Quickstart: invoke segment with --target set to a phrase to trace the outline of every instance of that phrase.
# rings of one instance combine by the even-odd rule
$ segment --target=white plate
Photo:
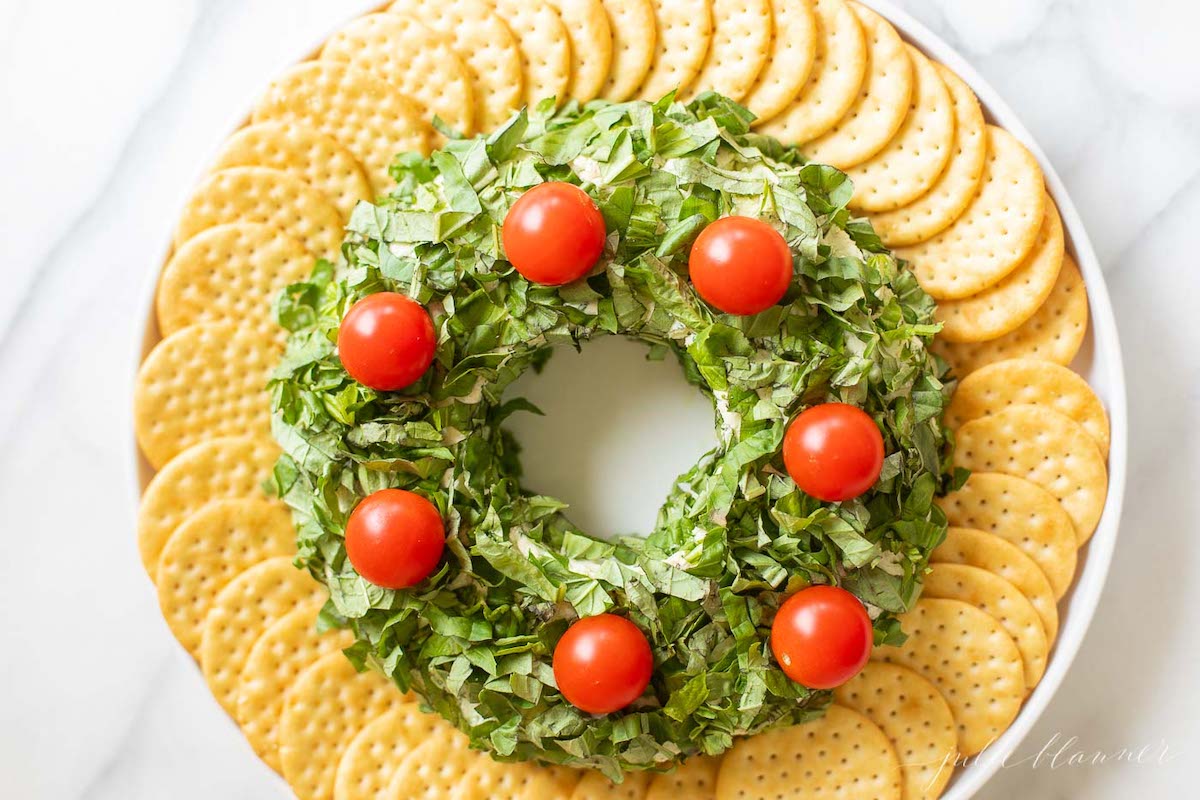
[[[1086,378],[1103,401],[1110,417],[1109,490],[1101,522],[1089,543],[1081,552],[1080,568],[1073,585],[1060,604],[1060,632],[1043,679],[1026,702],[1010,729],[982,754],[972,758],[966,767],[958,769],[943,797],[947,800],[967,800],[979,790],[1027,735],[1050,702],[1075,657],[1093,615],[1107,575],[1115,543],[1125,486],[1127,453],[1126,389],[1116,326],[1103,274],[1077,211],[1060,179],[1040,148],[1011,109],[962,57],[922,24],[886,0],[864,0],[891,21],[906,40],[956,72],[975,90],[989,120],[1014,134],[1028,146],[1041,163],[1050,190],[1062,215],[1070,251],[1075,256],[1084,277],[1090,304],[1090,326],[1083,348],[1072,366]],[[159,337],[152,303],[161,262],[152,265],[144,291],[145,324],[143,340],[136,343],[133,372]],[[131,485],[135,505],[153,472],[139,451],[130,425]],[[241,126],[245,118],[244,114],[231,121],[230,132]],[[180,208],[192,187],[180,187]],[[164,260],[170,249],[170,231],[164,237]],[[198,181],[206,164],[195,175]],[[211,150],[217,153],[220,141]]]

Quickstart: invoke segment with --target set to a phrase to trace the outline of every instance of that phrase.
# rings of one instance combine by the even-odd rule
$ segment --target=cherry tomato
[[[381,292],[364,297],[354,304],[341,322],[337,341],[340,359],[350,376],[360,383],[380,391],[395,391],[410,385],[421,377],[433,361],[436,348],[436,333],[430,316],[421,305],[403,295],[391,292]]]
[[[357,505],[350,515],[345,532],[345,547],[352,566],[365,580],[382,587],[392,589],[409,588],[421,582],[436,570],[444,548],[445,534],[443,521],[437,508],[430,501],[415,493],[398,489],[384,489],[370,494]]]
[[[650,681],[654,659],[647,638],[634,623],[622,617],[607,613],[581,619],[570,627],[557,643],[553,656],[553,671],[560,691],[571,704],[590,714],[607,714],[625,707],[641,696]]]
[[[857,674],[868,661],[873,643],[873,631],[869,616],[861,601],[851,593],[838,587],[819,585],[801,590],[787,599],[780,608],[772,624],[770,643],[775,657],[784,672],[792,680],[812,689],[831,689],[844,683]]]
[[[725,313],[741,315],[757,314],[778,303],[790,284],[793,274],[792,254],[784,238],[768,223],[749,217],[731,216],[719,219],[704,228],[692,244],[689,256],[689,274],[695,289],[705,301]]]
[[[805,409],[789,426],[783,442],[783,456],[787,471],[802,491],[822,501],[837,502],[855,498],[870,489],[879,477],[884,459],[884,444],[880,430],[872,418],[859,408],[841,403],[826,403]]]
[[[586,275],[599,260],[606,236],[604,220],[596,204],[581,188],[565,182],[546,182],[527,190],[509,209],[502,227],[503,245],[507,260],[530,282],[547,285],[560,285],[572,282]]]

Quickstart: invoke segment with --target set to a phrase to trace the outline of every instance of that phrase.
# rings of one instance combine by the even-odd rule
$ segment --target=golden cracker
[[[611,70],[600,92],[601,97],[616,102],[621,102],[631,98],[648,73],[654,59],[657,31],[653,7],[650,0],[602,0],[609,19],[613,40],[611,64]]]
[[[829,131],[802,145],[803,152],[809,160],[843,169],[847,169],[868,160],[883,150],[899,130],[909,112],[914,84],[914,70],[908,47],[891,24],[873,10],[852,1],[851,7],[861,23],[867,43],[868,65],[859,94],[854,103]]]
[[[491,131],[503,125],[522,105],[525,92],[521,50],[516,35],[484,0],[396,0],[387,10],[412,16],[427,26],[450,38],[456,51],[468,69],[473,87],[476,125],[480,130]]]
[[[254,166],[267,167],[291,173],[302,179],[325,196],[339,211],[344,219],[348,219],[358,201],[374,199],[371,186],[363,167],[353,155],[335,139],[305,125],[263,122],[243,127],[226,141],[213,166],[216,171],[238,166]]]
[[[981,530],[995,535],[1014,545],[1033,560],[1049,580],[1056,599],[1063,597],[1072,582],[1077,562],[1076,539],[1071,519],[1053,495],[1027,480],[997,473],[974,472],[960,489],[934,501],[945,513],[951,525]]]
[[[571,77],[571,53],[568,32],[557,10],[546,0],[488,0],[517,37],[522,59],[525,92],[524,101],[528,106],[535,106],[544,99],[555,98],[559,105],[566,100]]]
[[[388,169],[397,154],[404,152],[428,153],[431,132],[416,104],[388,83],[370,73],[343,63],[317,60],[295,64],[273,81],[256,106],[252,116],[255,123],[274,120],[287,124],[305,125],[332,137],[348,149],[363,166],[376,194],[384,194],[393,185]]]
[[[614,40],[608,15],[601,0],[549,0],[561,17],[570,41],[571,63],[571,77],[568,89],[568,97],[583,102],[596,98],[607,80],[612,62]]]
[[[715,800],[716,780],[721,761],[720,757],[701,755],[693,755],[670,772],[655,774],[651,780],[645,800]]]
[[[160,468],[181,452],[205,440],[229,436],[270,437],[269,397],[265,387],[281,351],[275,341],[261,338],[254,330],[241,330],[228,323],[202,323],[182,329],[159,342],[143,362],[137,376],[134,394],[134,429],[140,448],[152,466]]]
[[[196,323],[224,322],[254,331],[264,339],[276,339],[282,345],[287,332],[276,324],[274,317],[275,300],[286,286],[305,279],[313,269],[314,259],[301,243],[273,226],[257,223],[234,223],[214,226],[192,237],[175,251],[160,275],[156,298],[156,309],[160,332],[169,335]]]
[[[1108,418],[1100,399],[1082,377],[1068,368],[1046,361],[1030,359],[1011,359],[987,365],[968,375],[959,382],[945,416],[946,425],[954,429],[973,419],[997,412],[1008,406],[1021,404],[1044,405],[1070,418],[1082,426],[1094,440],[1104,456],[1108,453],[1110,434]]]
[[[586,771],[570,796],[570,800],[645,800],[652,777],[648,772],[625,772],[621,784],[615,784],[598,772],[594,771]]]
[[[736,101],[741,101],[754,85],[770,54],[772,35],[772,17],[770,0],[712,0],[713,33],[711,43],[700,73],[693,81],[687,95],[695,95],[707,90],[716,91]]]
[[[503,763],[484,758],[477,760],[462,778],[449,796],[449,800],[561,800],[568,797],[580,780],[583,771],[564,767],[551,767],[528,763]]]
[[[712,15],[712,0],[651,0],[655,20],[656,34],[654,55],[650,68],[635,95],[639,99],[654,102],[673,90],[677,90],[681,96],[688,90],[701,70],[712,39],[713,30]]]
[[[199,186],[182,213],[175,237],[175,247],[180,247],[192,237],[214,226],[231,223],[257,223],[271,225],[300,242],[314,257],[336,259],[343,235],[343,222],[341,214],[326,197],[303,180],[289,173],[266,167],[233,167],[212,173]]]
[[[469,749],[468,739],[454,730],[453,734],[434,736],[417,747],[400,760],[384,795],[385,800],[445,800],[450,797],[465,773],[481,761],[489,758],[480,752]]]
[[[1019,266],[1033,248],[1043,221],[1046,197],[1042,173],[1036,160],[1026,147],[1005,130],[988,125],[988,157],[983,178],[976,195],[960,217],[943,231],[927,241],[895,250],[896,256],[909,261],[923,289],[936,299],[962,299],[994,285]]]
[[[786,145],[795,145],[811,141],[834,127],[854,104],[865,79],[868,62],[867,40],[857,16],[845,0],[816,0],[817,40],[815,57],[807,81],[791,104],[760,127],[760,131],[777,139]]]
[[[138,550],[144,566],[151,579],[156,581],[161,553],[169,538],[183,521],[210,502],[225,498],[264,498],[262,484],[269,477],[279,454],[278,446],[267,437],[227,437],[208,440],[195,445],[176,456],[151,479],[142,496],[137,519]]]
[[[431,122],[436,115],[453,130],[469,135],[475,132],[475,99],[469,71],[448,37],[424,25],[414,17],[398,13],[373,13],[355,19],[333,34],[325,43],[320,54],[321,59],[349,64],[381,77],[419,106],[426,121]]]
[[[158,600],[163,616],[175,637],[195,658],[198,654],[207,613],[221,589],[243,571],[268,558],[295,555],[294,531],[290,515],[283,503],[261,499],[226,499],[214,501],[188,517],[172,534],[162,552],[157,573]]]
[[[949,705],[935,686],[912,670],[902,666],[880,662],[869,662],[864,669],[848,682],[834,690],[835,702],[863,715],[882,730],[894,747],[899,758],[903,784],[902,796],[908,800],[932,800],[940,795],[954,771],[957,742],[955,721]]]
[[[812,0],[770,0],[771,12],[771,40],[767,60],[754,85],[741,103],[757,116],[754,127],[761,126],[779,114],[793,102],[805,85],[812,70],[817,50],[817,23]]]
[[[955,122],[954,146],[949,162],[932,187],[925,193],[904,206],[890,211],[873,213],[870,218],[873,226],[886,245],[893,248],[917,243],[930,239],[951,225],[963,212],[976,194],[983,176],[988,152],[985,118],[977,98],[969,86],[943,64],[934,65],[950,93],[953,103]]]
[[[863,715],[840,705],[831,704],[821,718],[799,725],[777,729],[737,740],[723,758],[717,779],[716,800],[797,800],[812,798],[899,800],[902,795],[901,772],[897,753],[881,729]]]
[[[231,716],[235,717],[242,672],[253,646],[272,624],[299,606],[322,601],[326,591],[309,574],[296,568],[291,556],[278,556],[259,563],[238,575],[218,593],[207,615],[200,647],[200,661],[203,674],[214,697]]]
[[[422,712],[415,700],[403,702],[362,728],[346,748],[338,764],[334,784],[334,800],[385,800],[388,787],[397,766],[406,755],[431,738],[464,736],[436,714]]]
[[[296,680],[286,694],[278,731],[279,755],[283,776],[299,800],[332,800],[338,763],[349,744],[360,731],[374,720],[405,701],[399,689],[387,678],[375,671],[358,672],[341,652],[326,655],[310,665]]]
[[[895,209],[912,202],[932,188],[945,169],[954,150],[955,132],[954,105],[949,91],[933,63],[914,47],[905,45],[913,67],[913,87],[910,108],[900,127],[879,153],[845,171],[856,189],[849,205],[857,211],[876,212]]]
[[[1085,543],[1093,533],[1103,512],[1108,488],[1108,478],[1104,459],[1096,443],[1080,425],[1068,417],[1044,406],[1013,405],[994,414],[967,422],[958,430],[954,460],[956,465],[974,471],[1003,473],[1027,479],[1044,488],[1057,498],[1072,520],[1079,545]]]
[[[912,609],[898,618],[909,639],[899,647],[884,646],[875,649],[871,659],[908,667],[936,685],[951,708],[958,731],[958,751],[968,757],[980,752],[1006,730],[1019,713],[1026,691],[1021,654],[1013,640],[993,617],[972,605],[956,600],[921,598]]]
[[[977,294],[958,300],[946,300],[937,304],[936,319],[944,325],[938,336],[949,342],[975,342],[998,338],[1014,330],[1030,318],[1050,294],[1063,264],[1065,239],[1060,216],[1051,198],[1047,194],[1043,221],[1034,247],[1021,264],[998,283]]]
[[[1055,595],[1047,577],[1033,560],[1015,545],[995,534],[969,528],[949,527],[945,541],[932,552],[930,559],[933,563],[964,564],[994,573],[1011,584],[1027,598],[1039,617],[1049,645],[1053,647],[1058,631],[1058,615]]]
[[[314,599],[288,612],[269,625],[252,645],[237,679],[234,715],[247,740],[261,759],[275,770],[280,771],[278,730],[286,693],[307,668],[328,654],[339,652],[353,643],[353,636],[346,629],[317,633],[317,616],[323,604],[322,599]]]
[[[1040,618],[1028,598],[1010,583],[992,572],[972,566],[952,563],[933,563],[924,579],[922,596],[934,599],[949,599],[969,603],[995,618],[1014,641],[1021,655],[1026,688],[1030,690],[1039,682],[1045,670],[1049,653],[1049,642]]]
[[[1031,318],[1011,332],[995,339],[974,343],[952,343],[936,337],[930,349],[949,362],[957,376],[963,377],[990,363],[1013,358],[1028,358],[1048,361],[1062,365],[1070,364],[1083,343],[1088,327],[1088,299],[1082,275],[1071,257],[1067,254],[1051,293]]]

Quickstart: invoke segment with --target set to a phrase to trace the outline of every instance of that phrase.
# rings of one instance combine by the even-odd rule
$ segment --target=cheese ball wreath
[[[667,765],[696,752],[720,754],[738,737],[820,715],[830,695],[789,680],[769,649],[771,621],[786,596],[810,584],[835,584],[855,594],[869,609],[876,644],[903,640],[894,616],[914,604],[930,551],[945,535],[945,519],[931,499],[950,482],[942,413],[950,392],[927,345],[936,331],[933,303],[864,222],[847,214],[851,186],[843,174],[749,131],[749,112],[716,94],[705,94],[685,107],[669,96],[656,104],[595,102],[524,111],[487,138],[453,139],[431,157],[399,156],[392,170],[398,186],[376,205],[361,203],[353,213],[339,266],[321,262],[309,281],[289,287],[276,312],[292,335],[271,386],[274,432],[285,453],[275,469],[275,487],[296,513],[301,561],[331,592],[323,620],[354,631],[353,661],[382,671],[499,758],[591,766],[619,779],[620,771]],[[502,425],[511,414],[535,409],[504,391],[525,369],[538,369],[558,345],[576,346],[603,334],[645,341],[652,356],[676,356],[688,380],[713,401],[720,444],[677,480],[647,537],[598,540],[572,524],[561,501],[523,490],[517,445]],[[512,204],[547,181],[579,185],[602,212],[606,233],[599,262],[582,278],[557,286],[532,283],[506,260],[501,229]],[[781,233],[791,252],[794,272],[780,301],[753,315],[727,315],[703,300],[688,279],[688,250],[707,225],[733,215],[756,218]],[[802,492],[787,474],[781,449],[789,421],[803,409],[834,400],[863,409],[881,430],[886,454],[878,480],[861,496],[827,503]],[[391,487],[431,501],[444,524],[445,550],[430,575],[409,588],[386,589],[356,571],[345,548],[348,519],[364,498]],[[573,622],[608,613],[635,624],[648,640],[654,663],[648,687],[620,711],[593,715],[565,700],[551,665],[556,646]],[[432,365],[416,382],[396,391],[376,391],[350,378],[337,350],[339,326],[355,302],[383,291],[405,295],[428,310],[436,343]]]

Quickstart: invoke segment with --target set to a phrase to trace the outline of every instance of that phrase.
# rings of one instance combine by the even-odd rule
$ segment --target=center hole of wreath
[[[528,371],[509,388],[505,398],[524,396],[546,413],[544,417],[529,413],[516,413],[506,423],[521,445],[522,485],[526,490],[553,496],[570,505],[565,514],[588,535],[607,539],[626,534],[647,535],[653,527],[657,512],[677,477],[717,444],[711,402],[694,386],[688,384],[677,358],[669,352],[660,360],[648,360],[649,345],[615,336],[606,336],[584,345],[581,351],[558,346],[540,374]]]

